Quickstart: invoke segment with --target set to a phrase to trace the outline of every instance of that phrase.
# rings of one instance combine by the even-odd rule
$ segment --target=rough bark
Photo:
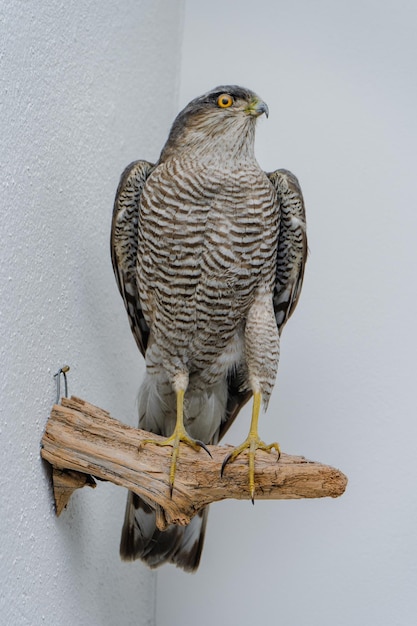
[[[111,417],[109,413],[79,398],[62,399],[62,404],[53,406],[42,441],[42,457],[52,465],[55,501],[58,516],[66,505],[73,491],[85,485],[96,486],[93,477],[125,487],[163,507],[167,523],[186,524],[199,509],[212,502],[228,498],[249,499],[247,455],[242,453],[233,463],[227,465],[223,477],[219,476],[222,463],[232,446],[208,446],[212,459],[202,450],[196,452],[185,445],[181,446],[173,493],[171,498],[168,480],[171,448],[147,444],[141,447],[141,442],[151,435],[145,431],[132,428]],[[336,468],[307,460],[303,457],[282,454],[278,462],[276,454],[257,451],[255,467],[255,499],[295,499],[300,498],[337,497],[343,494],[347,483],[347,477]],[[156,435],[150,437],[158,439]]]

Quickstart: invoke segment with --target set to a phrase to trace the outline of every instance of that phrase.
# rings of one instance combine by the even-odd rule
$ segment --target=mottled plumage
[[[194,100],[177,116],[157,164],[140,161],[131,164],[123,173],[116,196],[112,228],[112,260],[117,281],[138,347],[145,357],[147,369],[139,400],[140,428],[171,438],[166,442],[178,448],[180,441],[195,445],[187,436],[205,443],[217,443],[253,393],[255,398],[251,441],[256,447],[271,448],[252,435],[256,431],[260,400],[267,405],[276,377],[279,355],[279,337],[283,327],[296,306],[301,288],[307,251],[304,204],[297,179],[284,169],[266,175],[260,168],[254,156],[255,119],[269,109],[251,90],[224,85]],[[152,567],[169,560],[187,570],[195,570],[200,559],[207,513],[196,516],[187,527],[170,526],[166,531],[156,530],[155,517],[164,514],[129,493],[120,553],[124,559],[142,558]],[[170,481],[173,487],[176,463],[171,466]],[[246,442],[236,450],[235,456],[247,448]],[[254,487],[250,473],[250,486],[253,497]],[[182,436],[182,421],[187,434]]]

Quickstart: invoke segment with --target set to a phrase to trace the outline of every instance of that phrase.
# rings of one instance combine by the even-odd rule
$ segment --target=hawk
[[[181,442],[196,449],[219,442],[246,402],[253,396],[252,419],[248,438],[225,459],[222,470],[242,452],[247,452],[249,489],[253,500],[255,489],[254,468],[256,449],[280,451],[277,443],[266,445],[258,436],[258,419],[262,402],[266,409],[278,368],[280,333],[299,300],[307,252],[305,212],[301,190],[295,175],[283,169],[265,174],[254,156],[255,121],[262,114],[268,115],[268,107],[253,91],[237,86],[220,86],[191,101],[177,116],[156,164],[140,160],[129,165],[123,172],[116,195],[112,220],[111,251],[114,272],[136,343],[146,362],[146,373],[139,397],[139,427],[167,438],[161,443],[172,447],[169,483],[172,491]],[[163,531],[157,528],[156,518],[163,519],[163,511],[129,491],[120,549],[123,560],[143,559],[151,568],[169,561],[189,572],[198,568],[205,532],[207,510],[198,513],[185,528],[171,524]]]

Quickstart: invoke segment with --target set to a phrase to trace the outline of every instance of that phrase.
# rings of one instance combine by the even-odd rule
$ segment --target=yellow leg
[[[184,426],[184,413],[183,408],[185,391],[181,389],[176,392],[177,415],[175,428],[173,434],[166,439],[160,442],[153,439],[147,439],[143,440],[142,445],[149,443],[161,446],[173,446],[169,476],[169,481],[171,496],[172,496],[173,489],[179,452],[180,442],[184,443],[197,451],[202,447],[211,456],[210,452],[204,443],[198,440],[195,440],[188,435]]]
[[[278,452],[278,460],[280,456],[280,448],[277,442],[267,445],[259,438],[258,431],[258,422],[260,411],[262,396],[260,392],[255,392],[253,402],[252,416],[250,428],[248,436],[244,442],[236,448],[224,459],[221,470],[221,475],[223,475],[225,467],[229,462],[233,462],[244,450],[248,450],[249,472],[249,487],[252,503],[254,503],[255,485],[254,475],[255,469],[255,458],[256,450],[260,449],[268,452],[274,449]]]

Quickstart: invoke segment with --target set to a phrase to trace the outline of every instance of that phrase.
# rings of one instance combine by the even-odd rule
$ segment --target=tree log
[[[55,501],[57,514],[61,513],[74,490],[85,485],[96,486],[93,477],[123,486],[163,508],[165,519],[159,522],[161,528],[170,523],[186,525],[198,510],[212,502],[229,498],[250,500],[247,455],[243,454],[226,466],[223,478],[220,474],[222,462],[233,446],[208,446],[212,459],[202,450],[196,452],[187,446],[181,445],[173,493],[171,497],[168,477],[170,463],[171,447],[164,447],[147,444],[141,447],[141,442],[150,436],[156,440],[162,438],[148,432],[130,427],[111,417],[109,413],[79,398],[62,398],[62,404],[53,406],[42,441],[41,456],[52,465]],[[300,498],[337,497],[343,494],[347,483],[347,477],[338,470],[329,466],[307,460],[303,457],[282,454],[277,463],[277,454],[257,451],[255,465],[255,498],[259,500],[268,499],[295,499]]]

